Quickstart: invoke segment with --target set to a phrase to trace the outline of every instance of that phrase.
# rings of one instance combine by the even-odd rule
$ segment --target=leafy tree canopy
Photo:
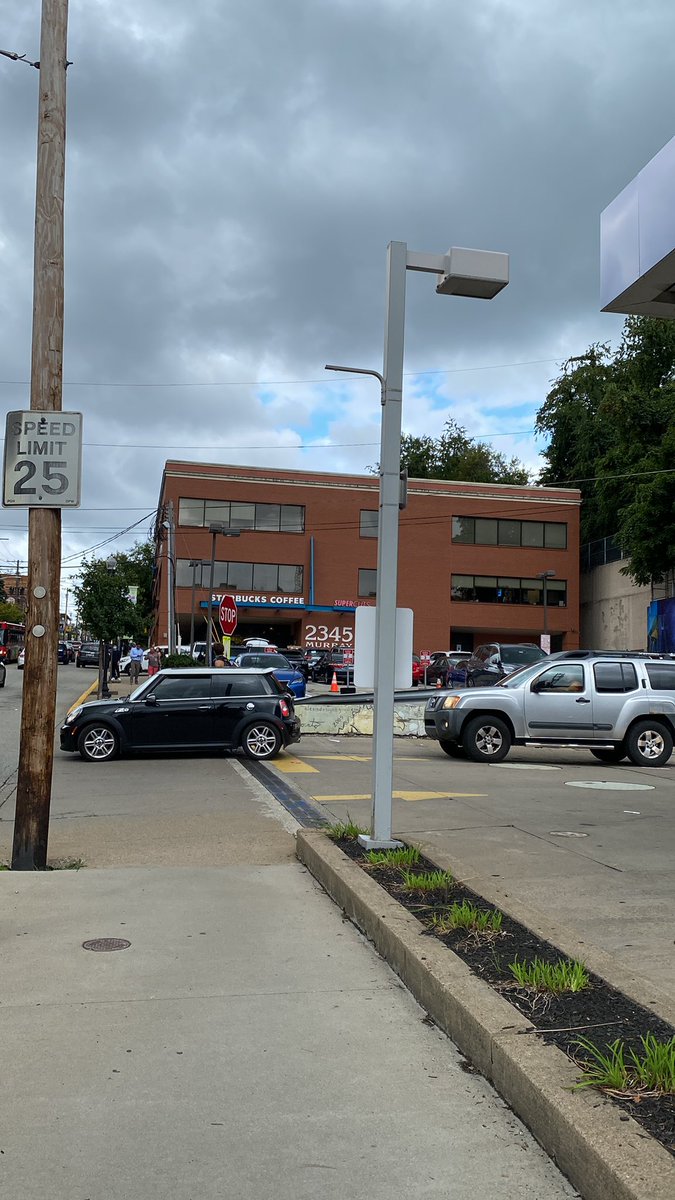
[[[0,621],[4,621],[23,624],[25,623],[25,615],[22,609],[12,602],[4,600],[0,602]]]
[[[112,640],[125,636],[140,640],[147,637],[152,619],[152,599],[154,552],[152,542],[138,543],[129,553],[115,553],[116,566],[113,571],[109,570],[106,559],[91,560],[83,564],[79,583],[74,589],[83,627],[97,639]],[[132,586],[138,589],[136,604],[132,602],[129,594]]]
[[[528,472],[523,464],[515,457],[509,460],[489,445],[469,437],[466,430],[453,420],[449,418],[439,438],[403,434],[401,442],[401,468],[406,469],[410,478],[422,478],[525,485],[529,482]]]
[[[550,439],[543,454],[547,464],[538,482],[580,487],[582,494],[581,531],[582,543],[615,534],[629,559],[624,571],[640,584],[661,580],[675,565],[675,322],[663,319],[630,317],[625,322],[621,344],[614,354],[607,345],[592,345],[585,355],[568,360],[538,413],[536,429]]]

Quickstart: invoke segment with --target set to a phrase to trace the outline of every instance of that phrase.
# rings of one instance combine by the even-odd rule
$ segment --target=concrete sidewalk
[[[0,1192],[12,1200],[31,1200],[44,1193],[56,1200],[315,1200],[391,1200],[391,1196],[552,1200],[576,1194],[486,1082],[468,1071],[452,1045],[425,1017],[398,980],[294,859],[292,822],[237,760],[212,757],[123,761],[98,768],[67,757],[56,761],[54,834],[63,856],[87,858],[84,870],[32,874],[0,873],[2,964],[0,995],[4,1033]],[[131,945],[111,953],[88,952],[81,943],[92,938],[123,938]]]

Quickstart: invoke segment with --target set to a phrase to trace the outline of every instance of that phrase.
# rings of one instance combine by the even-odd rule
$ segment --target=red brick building
[[[238,597],[238,637],[264,635],[279,645],[327,646],[352,640],[356,606],[375,603],[379,482],[376,477],[168,461],[163,474],[158,521],[156,641],[168,641],[168,595],[175,582],[175,613],[181,642],[188,643],[194,582],[195,640],[205,640],[212,539],[209,524],[217,521],[241,534],[234,538],[216,535],[213,601],[226,591]],[[555,572],[547,581],[546,617],[553,649],[579,646],[579,494],[577,490],[410,479],[407,506],[400,514],[398,605],[413,609],[415,650],[468,649],[488,640],[537,641],[544,629],[542,572]],[[170,514],[174,523],[175,571],[167,574]]]

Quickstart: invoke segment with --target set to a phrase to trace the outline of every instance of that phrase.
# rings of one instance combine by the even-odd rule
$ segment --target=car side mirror
[[[148,706],[157,706],[157,698],[154,692],[148,695],[145,699],[145,704]]]

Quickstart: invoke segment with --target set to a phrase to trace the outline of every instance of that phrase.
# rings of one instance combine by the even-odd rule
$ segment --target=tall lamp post
[[[103,638],[100,645],[99,661],[101,665],[101,683],[100,694],[102,699],[109,699],[111,696],[108,685],[109,647],[107,638]],[[106,561],[106,568],[109,574],[113,575],[117,568],[118,563],[114,556],[109,556]]]
[[[535,577],[543,581],[543,637],[548,640],[548,617],[547,594],[547,583],[549,579],[553,578],[556,574],[555,570],[550,569],[539,573]],[[549,652],[550,648],[549,643],[541,648]]]
[[[400,446],[401,440],[406,270],[435,274],[438,279],[436,290],[439,294],[491,299],[509,283],[509,258],[505,253],[452,247],[445,255],[411,251],[404,242],[390,242],[387,251],[387,271],[380,460],[379,468],[380,480],[375,644],[374,733],[372,790],[373,794],[371,836],[360,835],[359,842],[371,848],[399,845],[392,838],[393,742],[398,554],[398,526],[400,497]]]
[[[216,540],[218,535],[230,537],[240,537],[241,530],[231,529],[229,525],[221,522],[214,522],[209,524],[209,531],[212,536],[212,545],[210,565],[207,617],[207,638],[206,665],[210,667],[212,663],[212,598],[214,583],[214,576],[216,545]]]

